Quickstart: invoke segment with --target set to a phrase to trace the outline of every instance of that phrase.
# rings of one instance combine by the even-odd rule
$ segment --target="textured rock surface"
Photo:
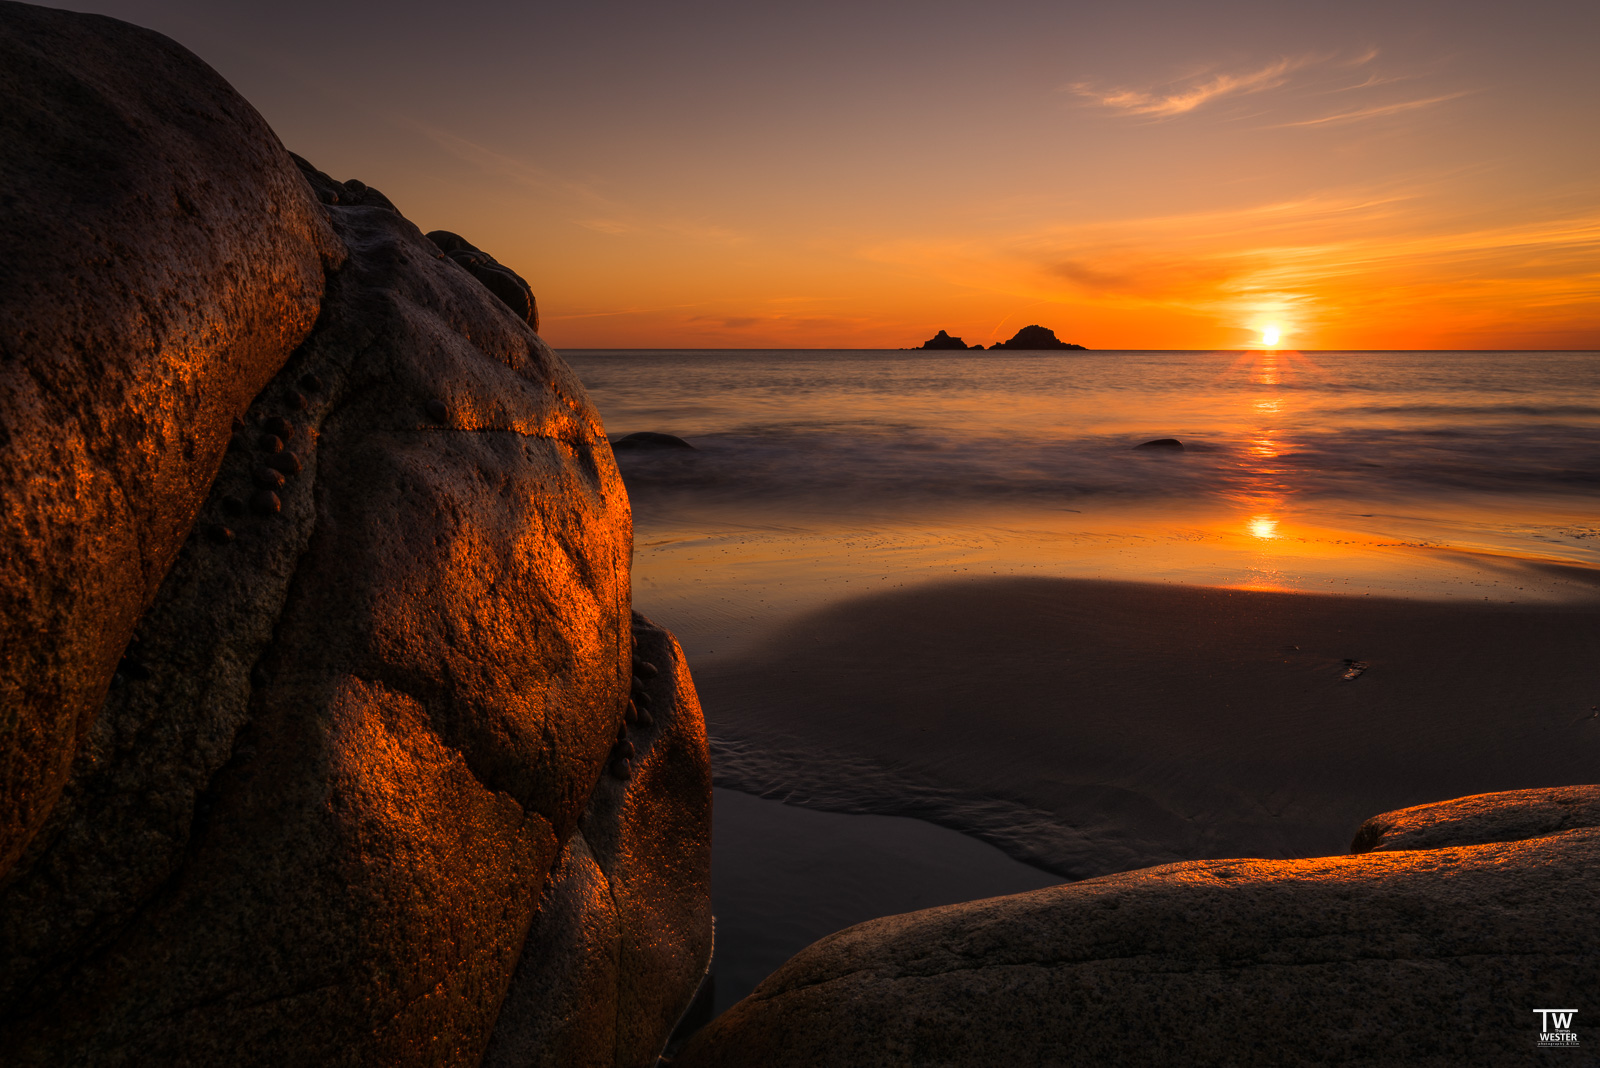
[[[675,1066],[988,1065],[1002,1064],[1435,1065],[1526,1063],[1535,1052],[1535,1007],[1582,1007],[1600,982],[1600,888],[1591,875],[1600,858],[1600,829],[1586,828],[1515,842],[1296,861],[1229,860],[1174,864],[1017,895],[884,918],[845,930],[808,947],[690,1042]]]
[[[633,757],[616,754],[546,888],[484,1064],[490,1068],[649,1068],[708,967],[712,948],[710,901],[710,769],[702,715],[681,650],[668,633],[635,616],[636,655],[643,675],[636,700],[649,709],[632,723],[624,744]]]
[[[50,813],[80,739],[103,698],[135,625],[183,542],[221,461],[231,425],[315,322],[327,261],[342,254],[313,198],[276,138],[253,109],[201,61],[165,37],[112,19],[0,2],[0,244],[0,473],[0,749],[0,876],[11,867]]]
[[[252,405],[194,528],[139,628],[148,676],[111,691],[46,831],[0,893],[0,1044],[13,1064],[475,1064],[482,1057],[550,868],[591,801],[628,706],[629,509],[599,422],[574,376],[523,322],[364,186],[362,195],[326,210],[351,257],[329,280],[318,327]]]
[[[536,299],[526,281],[516,272],[501,264],[493,257],[456,234],[443,230],[430,232],[425,236],[453,262],[462,267],[493,293],[521,319],[537,331],[540,324]]]
[[[1397,810],[1370,818],[1358,829],[1351,846],[1351,852],[1408,850],[1526,840],[1574,829],[1600,826],[1600,785],[1585,785],[1489,793]]]

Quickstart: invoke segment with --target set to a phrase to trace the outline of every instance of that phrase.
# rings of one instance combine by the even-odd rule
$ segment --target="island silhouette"
[[[1035,324],[1023,328],[1007,341],[994,343],[990,350],[1008,349],[1015,350],[1075,350],[1086,351],[1084,346],[1060,341],[1052,330]],[[918,348],[926,350],[961,350],[980,351],[985,348],[981,344],[969,346],[960,337],[952,337],[943,329]]]
[[[961,338],[949,336],[946,331],[941,329],[935,336],[918,347],[927,350],[983,350],[984,346],[980,344],[972,346],[967,345]]]

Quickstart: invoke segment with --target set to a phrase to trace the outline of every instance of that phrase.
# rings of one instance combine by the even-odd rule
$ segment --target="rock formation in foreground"
[[[0,620],[0,873],[14,864],[47,818],[134,630],[191,526],[222,459],[231,420],[256,396],[312,327],[323,291],[324,265],[334,266],[344,254],[312,196],[260,116],[209,68],[167,38],[111,19],[0,2],[0,313]]]
[[[945,331],[941,329],[935,336],[922,344],[918,349],[927,350],[957,350],[964,351],[970,348],[960,337],[952,337]],[[981,345],[976,347],[982,349]]]
[[[1007,341],[994,344],[990,350],[1073,350],[1086,351],[1084,346],[1063,342],[1058,339],[1053,331],[1038,325],[1030,325],[1021,329]]]
[[[25,783],[10,763],[6,783],[39,811],[7,828],[31,842],[0,869],[0,1045],[8,1065],[457,1065],[651,1065],[709,963],[709,773],[702,715],[672,637],[629,612],[630,509],[601,425],[577,378],[537,335],[491,257],[450,256],[370,188],[297,167],[251,109],[198,60],[163,38],[108,19],[0,6],[5,116],[62,116],[8,131],[8,151],[44,170],[0,202],[8,233],[36,234],[27,304],[5,301],[5,447],[12,472],[69,475],[71,493],[8,499],[6,633],[53,626],[24,646],[31,666],[4,696],[26,737],[6,739],[6,758],[44,752],[69,772],[52,799],[48,774]],[[69,188],[82,204],[147,208],[104,220],[102,245],[48,232],[43,189]],[[138,158],[136,183],[125,168],[78,166],[99,152]],[[89,710],[51,717],[64,700],[63,679]]]
[[[880,1066],[1195,1064],[1280,1066],[1306,1064],[1437,1065],[1530,1063],[1538,1036],[1536,1008],[1581,1008],[1600,985],[1600,882],[1600,786],[1489,794],[1389,813],[1370,820],[1356,837],[1360,855],[1302,860],[1215,860],[1173,864],[1021,894],[872,920],[823,939],[802,951],[688,1043],[676,1068]]]

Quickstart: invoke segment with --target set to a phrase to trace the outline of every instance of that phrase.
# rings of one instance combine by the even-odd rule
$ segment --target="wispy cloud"
[[[548,170],[437,127],[412,120],[406,123],[433,142],[446,153],[489,174],[539,192],[544,195],[558,197],[565,201],[582,204],[592,209],[604,210],[619,206],[589,185],[562,177]]]
[[[1468,95],[1472,91],[1460,91],[1433,97],[1357,109],[1317,118],[1279,124],[1279,127],[1309,127],[1348,123],[1411,111],[1431,106]]]
[[[655,214],[602,193],[591,185],[560,176],[545,169],[438,128],[418,123],[410,124],[453,157],[501,179],[535,191],[547,200],[564,205],[573,224],[609,236],[649,233],[664,233],[691,241],[718,244],[736,244],[746,239],[746,233],[699,219]]]
[[[617,219],[605,218],[575,218],[574,222],[583,228],[607,235],[616,236],[636,232],[637,227]]]
[[[1309,54],[1285,57],[1259,67],[1229,71],[1206,68],[1187,77],[1153,88],[1103,87],[1087,82],[1072,83],[1063,88],[1087,101],[1123,115],[1158,120],[1184,115],[1229,98],[1243,97],[1293,85],[1289,94],[1299,98],[1372,89],[1420,77],[1419,73],[1368,72],[1358,81],[1350,82],[1350,72],[1369,67],[1379,57],[1376,48],[1345,57],[1327,54]],[[1468,90],[1423,98],[1348,109],[1339,113],[1279,124],[1283,126],[1314,126],[1342,124],[1415,110],[1467,95]]]
[[[1088,83],[1074,83],[1067,86],[1068,90],[1103,106],[1131,115],[1165,118],[1188,113],[1216,99],[1259,92],[1284,85],[1291,72],[1318,61],[1316,57],[1282,58],[1258,69],[1241,73],[1221,73],[1199,76],[1155,90],[1119,88],[1107,90],[1097,88]]]

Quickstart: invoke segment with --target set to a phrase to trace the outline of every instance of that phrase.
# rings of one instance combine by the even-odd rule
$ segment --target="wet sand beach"
[[[1048,578],[1004,578],[930,584],[841,602],[794,620],[737,656],[713,658],[696,674],[714,742],[718,784],[824,809],[919,817],[987,840],[1014,856],[1066,877],[1078,878],[1184,859],[1233,856],[1288,857],[1342,853],[1359,822],[1379,811],[1478,792],[1592,781],[1600,753],[1600,605],[1467,604]]]

